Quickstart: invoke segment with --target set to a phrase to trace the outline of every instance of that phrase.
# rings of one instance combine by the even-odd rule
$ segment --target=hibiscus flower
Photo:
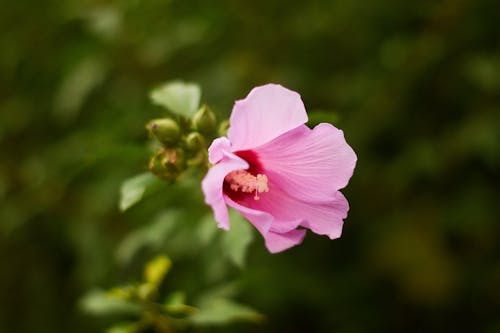
[[[264,236],[266,248],[272,253],[280,252],[301,243],[308,229],[317,234],[326,235],[331,239],[340,237],[349,206],[347,200],[339,190],[345,187],[353,173],[357,158],[353,150],[346,142],[342,131],[327,123],[322,123],[311,129],[304,125],[308,119],[304,105],[299,94],[276,84],[268,84],[253,89],[245,99],[236,101],[230,119],[230,125],[227,136],[215,139],[209,149],[209,160],[213,165],[201,183],[206,203],[211,206],[219,227],[228,230],[230,226],[227,205],[237,210]]]

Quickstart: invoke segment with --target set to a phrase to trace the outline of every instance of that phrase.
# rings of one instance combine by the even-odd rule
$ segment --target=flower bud
[[[204,144],[204,141],[203,136],[196,132],[192,132],[186,137],[185,141],[187,149],[191,151],[196,151],[202,148]]]
[[[178,125],[174,120],[167,118],[163,118],[161,119],[156,119],[149,122],[146,127],[151,135],[160,142],[165,145],[169,145],[174,144],[179,141],[180,135],[180,129]]]
[[[194,128],[198,131],[203,134],[210,134],[215,130],[216,126],[216,119],[215,115],[207,105],[203,105],[197,112],[193,117],[193,122]]]
[[[221,136],[226,136],[229,128],[229,121],[227,120],[223,120],[220,124],[218,130],[218,135]]]
[[[185,169],[185,165],[184,154],[182,150],[178,149],[168,149],[162,148],[150,159],[148,168],[157,176],[161,178],[173,180]]]
[[[187,166],[190,167],[195,167],[207,165],[208,161],[207,162],[207,157],[206,152],[199,150],[196,154],[186,161]]]

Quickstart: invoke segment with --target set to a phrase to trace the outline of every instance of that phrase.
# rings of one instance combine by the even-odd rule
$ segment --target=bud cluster
[[[214,138],[218,136],[221,128],[227,129],[227,122],[222,124],[217,129],[217,120],[213,111],[207,105],[202,105],[194,115],[190,118],[182,116],[163,118],[151,120],[146,126],[150,136],[161,144],[149,161],[148,167],[151,172],[160,178],[172,181],[189,168],[195,167],[208,168],[207,153],[208,145]]]

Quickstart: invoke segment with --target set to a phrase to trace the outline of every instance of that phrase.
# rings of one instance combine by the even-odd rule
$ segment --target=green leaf
[[[176,315],[187,315],[192,314],[198,311],[198,309],[194,307],[185,304],[186,302],[186,296],[184,292],[178,291],[170,294],[167,298],[164,304],[164,308],[168,313]]]
[[[208,245],[214,238],[217,234],[218,230],[216,221],[215,221],[212,213],[207,214],[198,222],[196,230],[196,235],[199,240],[200,244],[204,246]]]
[[[156,249],[161,246],[168,236],[174,229],[180,219],[178,211],[172,210],[161,212],[154,220],[153,222],[128,234],[127,236],[119,245],[116,252],[117,259],[122,263],[128,263],[139,250],[145,247]]]
[[[101,290],[92,290],[83,296],[79,304],[82,309],[89,314],[98,315],[125,314],[139,314],[141,310],[139,306],[123,299],[119,298],[113,296],[108,293]]]
[[[240,304],[228,299],[222,298],[213,298],[207,299],[199,305],[199,311],[188,318],[193,324],[200,325],[222,325],[233,322],[242,321],[258,322],[263,320],[265,318],[260,313],[248,306]]]
[[[121,186],[119,207],[122,212],[128,209],[138,202],[142,199],[146,189],[158,181],[151,173],[147,172],[135,176],[124,181]]]
[[[174,82],[169,82],[158,87],[153,90],[150,95],[153,103],[162,106],[175,113],[183,116],[190,117],[196,112],[199,106],[201,95],[201,90],[198,85],[191,83],[186,83],[179,81],[172,81]]]
[[[246,252],[253,239],[254,231],[249,222],[238,212],[231,209],[229,213],[230,215],[231,229],[223,233],[222,244],[223,250],[230,260],[240,267],[244,267]]]
[[[177,291],[170,294],[165,301],[165,305],[174,305],[185,304],[186,300],[186,296],[184,292],[180,291]]]
[[[113,326],[106,330],[106,333],[136,333],[141,331],[141,325],[138,323],[120,323]]]

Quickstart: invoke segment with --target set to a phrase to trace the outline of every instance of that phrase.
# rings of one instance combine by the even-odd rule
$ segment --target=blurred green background
[[[149,154],[144,123],[162,114],[147,98],[152,87],[167,80],[182,79],[199,83],[203,90],[202,100],[227,117],[235,100],[244,97],[252,87],[272,81],[299,92],[309,110],[314,121],[331,121],[344,130],[347,140],[358,154],[358,165],[350,184],[344,191],[352,207],[341,239],[334,241],[309,233],[303,245],[277,255],[268,255],[259,236],[249,248],[246,269],[224,268],[241,284],[238,299],[262,312],[268,318],[263,324],[239,324],[206,330],[216,332],[500,332],[500,214],[499,205],[500,127],[500,3],[495,0],[401,1],[391,0],[363,1],[190,1],[162,0],[84,1],[2,1],[0,13],[0,259],[0,332],[99,332],[109,325],[111,319],[98,319],[81,312],[77,302],[90,288],[106,288],[140,278],[141,267],[151,254],[166,251],[175,262],[170,283],[191,293],[218,279],[217,256],[197,258],[196,246],[189,256],[175,249],[192,245],[188,234],[179,241],[175,232],[159,241],[167,246],[141,252],[125,264],[120,259],[120,246],[130,233],[153,222],[160,209],[189,209],[193,216],[182,214],[186,221],[207,213],[198,186],[165,188],[122,215],[117,209],[121,181],[145,170]],[[198,281],[200,261],[213,270],[203,282]]]

